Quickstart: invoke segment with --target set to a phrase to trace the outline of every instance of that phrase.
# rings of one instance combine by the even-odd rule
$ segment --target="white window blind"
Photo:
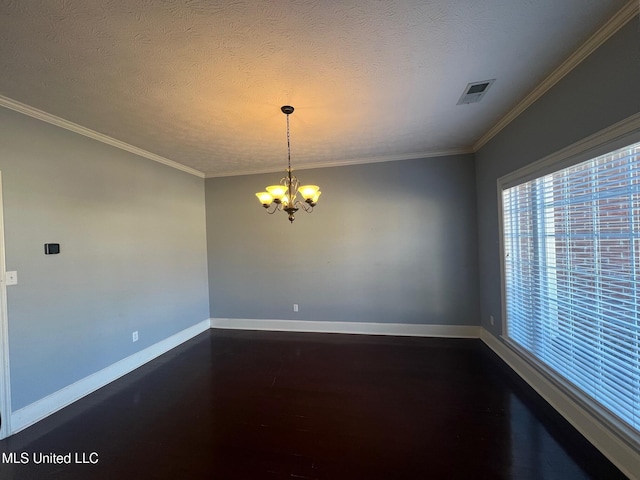
[[[640,142],[590,160],[506,189],[502,191],[503,213],[504,271],[507,337],[516,343],[630,427],[635,433],[640,433]]]

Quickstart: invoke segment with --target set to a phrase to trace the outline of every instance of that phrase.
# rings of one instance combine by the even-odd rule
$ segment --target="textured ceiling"
[[[209,176],[281,170],[286,167],[286,120],[278,107],[289,103],[297,109],[290,119],[293,168],[432,155],[441,152],[467,151],[497,122],[624,5],[628,0],[281,0],[277,1],[203,0],[0,0],[0,94],[152,153],[199,170]],[[481,103],[456,106],[464,87],[470,82],[497,79]]]

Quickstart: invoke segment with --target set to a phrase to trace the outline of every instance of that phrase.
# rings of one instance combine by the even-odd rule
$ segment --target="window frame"
[[[507,347],[531,366],[548,381],[638,452],[640,452],[640,434],[631,426],[606,410],[602,409],[597,402],[581,390],[575,387],[571,383],[541,360],[510,339],[507,315],[506,294],[506,278],[503,191],[513,187],[564,169],[635,143],[640,142],[640,112],[626,119],[550,155],[507,174],[497,179],[497,203],[500,265],[501,301],[501,339]]]

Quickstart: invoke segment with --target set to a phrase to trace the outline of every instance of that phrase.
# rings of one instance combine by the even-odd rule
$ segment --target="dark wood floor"
[[[480,340],[408,338],[296,333],[212,331],[203,334],[115,382],[11,438],[0,441],[0,452],[29,455],[29,464],[0,463],[0,479],[332,479],[611,479],[626,478],[529,388],[512,374]],[[69,454],[86,461],[99,459],[96,464],[33,464],[43,454]]]

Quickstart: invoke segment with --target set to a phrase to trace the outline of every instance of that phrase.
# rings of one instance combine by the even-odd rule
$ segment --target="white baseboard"
[[[538,371],[484,328],[477,326],[464,326],[346,322],[210,318],[184,330],[23,408],[12,413],[11,418],[12,435],[132,371],[210,328],[253,330],[381,335],[466,338],[479,338],[580,432],[630,479],[640,480],[640,455],[606,426],[573,400]]]
[[[301,332],[356,334],[402,336],[439,337],[464,338],[480,338],[480,326],[445,325],[411,324],[377,323],[349,322],[315,321],[289,320],[247,319],[211,318],[211,328],[224,329],[255,330]]]
[[[577,403],[539,371],[501,341],[486,330],[481,327],[480,338],[491,349],[528,384],[539,394],[572,425],[590,442],[627,476],[633,480],[640,480],[640,455],[626,442],[613,432],[610,428],[588,412],[584,407]]]
[[[107,367],[64,388],[12,413],[11,418],[12,435],[16,433],[87,395],[129,373],[148,362],[165,353],[201,333],[210,329],[210,320],[204,320],[161,341]]]

